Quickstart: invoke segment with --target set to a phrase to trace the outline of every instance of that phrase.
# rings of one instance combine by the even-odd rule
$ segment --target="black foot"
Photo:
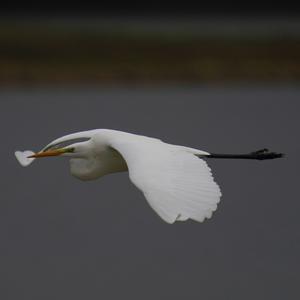
[[[250,153],[250,154],[253,158],[254,159],[260,160],[273,159],[280,158],[284,156],[285,155],[281,153],[271,152],[268,149],[264,148],[265,149],[258,150]]]

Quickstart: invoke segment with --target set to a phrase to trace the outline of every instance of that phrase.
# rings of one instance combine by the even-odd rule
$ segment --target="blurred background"
[[[194,4],[190,1],[186,3],[162,3],[156,2],[137,5],[116,3],[74,5],[74,7],[22,9],[14,10],[8,8],[1,10],[0,29],[0,82],[1,86],[14,85],[40,85],[89,84],[102,85],[125,84],[165,84],[176,83],[195,84],[239,82],[294,82],[300,79],[300,22],[297,7],[280,4],[252,2],[244,5],[217,3]]]
[[[300,231],[299,173],[300,47],[300,11],[298,3],[266,1],[233,2],[229,1],[158,1],[79,3],[45,2],[41,3],[1,3],[0,18],[0,129],[1,139],[0,156],[1,170],[0,209],[0,300],[90,299],[195,300],[201,299],[260,300],[299,299]],[[113,174],[92,182],[80,182],[70,176],[67,159],[38,160],[29,168],[20,167],[13,154],[15,150],[38,149],[61,135],[94,128],[111,128],[156,137],[170,143],[184,145],[217,153],[245,153],[266,147],[287,154],[284,159],[263,162],[218,160],[208,162],[223,193],[222,200],[212,218],[201,224],[191,221],[167,225],[151,209],[140,192],[130,183],[127,173]]]

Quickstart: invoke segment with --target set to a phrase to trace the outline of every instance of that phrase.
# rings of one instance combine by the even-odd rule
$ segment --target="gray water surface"
[[[225,87],[111,88],[74,87],[51,89],[8,89],[0,91],[1,164],[0,217],[0,299],[44,299],[144,299],[244,299],[299,299],[300,208],[299,193],[299,111],[300,88],[293,86],[262,86]],[[41,159],[28,168],[19,166],[12,153],[17,149],[39,149],[54,138],[70,133],[95,128],[112,128],[157,137],[174,144],[179,144],[218,153],[249,152],[265,147],[287,154],[286,158],[272,161],[248,161],[212,160],[208,162],[224,194],[218,208],[211,219],[201,224],[191,221],[169,225],[163,222],[148,205],[141,192],[132,185],[126,173],[110,175],[92,182],[82,182],[70,176],[67,160],[60,158]]]

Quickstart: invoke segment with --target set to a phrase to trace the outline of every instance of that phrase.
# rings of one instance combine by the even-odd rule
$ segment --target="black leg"
[[[281,153],[271,152],[267,149],[262,149],[246,154],[220,154],[210,153],[210,155],[203,156],[199,155],[199,157],[214,158],[234,159],[246,159],[263,160],[280,158],[284,156],[285,155]]]

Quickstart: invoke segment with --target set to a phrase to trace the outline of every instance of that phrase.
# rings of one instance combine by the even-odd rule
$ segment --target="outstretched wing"
[[[155,210],[162,219],[169,223],[191,219],[201,222],[206,218],[210,218],[213,211],[217,209],[217,204],[220,200],[221,194],[219,187],[214,181],[210,169],[204,160],[197,158],[188,148],[184,147],[167,144],[155,139],[145,139],[137,141],[133,140],[112,142],[111,146],[121,154],[127,163],[130,179],[144,194],[151,207]]]

